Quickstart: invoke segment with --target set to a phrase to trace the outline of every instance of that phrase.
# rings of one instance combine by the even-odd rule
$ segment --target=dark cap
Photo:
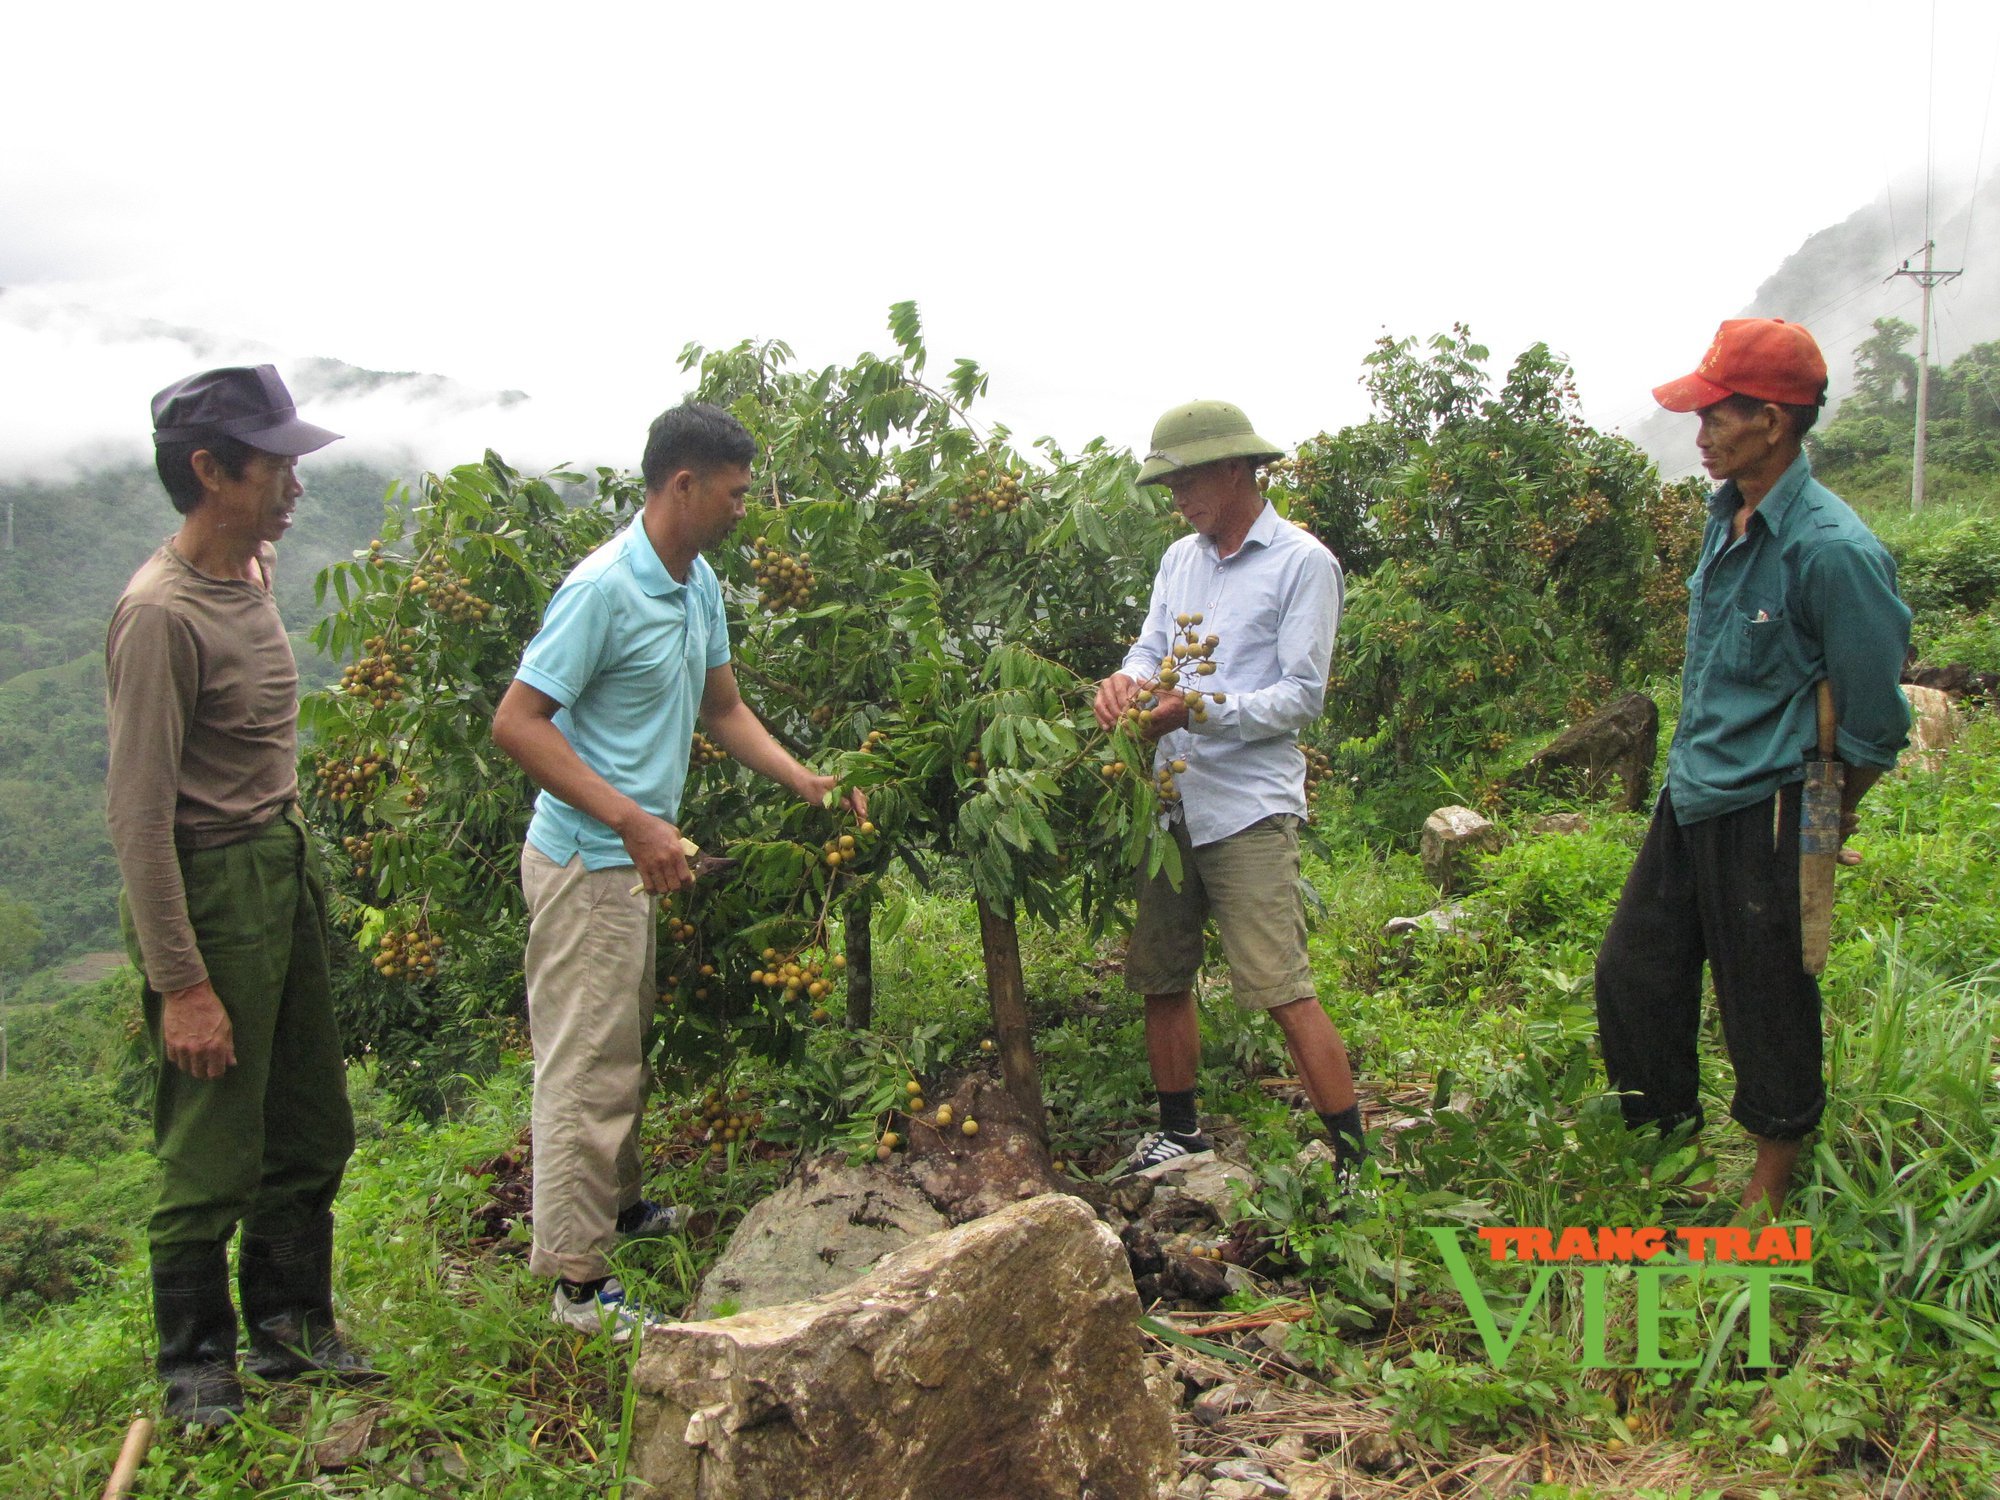
[[[224,367],[193,375],[164,388],[151,399],[155,444],[195,441],[222,436],[232,437],[261,452],[294,457],[312,452],[340,438],[339,434],[299,420],[294,402],[273,364],[250,367]]]

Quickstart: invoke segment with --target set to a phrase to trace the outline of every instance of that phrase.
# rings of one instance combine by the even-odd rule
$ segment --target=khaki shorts
[[[1183,822],[1172,827],[1183,865],[1182,886],[1177,892],[1164,874],[1139,880],[1138,914],[1125,959],[1126,988],[1142,994],[1176,994],[1191,989],[1203,958],[1205,922],[1213,914],[1227,957],[1235,999],[1242,1008],[1263,1010],[1317,995],[1306,951],[1306,930],[1300,890],[1298,818],[1277,813],[1215,843],[1192,849]]]

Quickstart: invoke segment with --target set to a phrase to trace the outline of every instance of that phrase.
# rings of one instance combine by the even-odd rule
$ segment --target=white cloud
[[[1141,443],[1160,408],[1194,394],[1229,396],[1283,441],[1361,417],[1360,362],[1378,330],[1427,335],[1463,318],[1501,359],[1539,338],[1574,357],[1591,414],[1608,422],[1645,409],[1647,388],[1688,361],[1787,252],[1924,160],[1927,34],[1852,0],[1814,9],[1751,3],[1713,14],[1588,3],[1358,7],[1140,5],[632,7],[414,7],[365,1],[344,6],[47,7],[11,24],[17,69],[0,101],[0,137],[34,146],[0,156],[0,471],[140,432],[150,390],[197,365],[154,334],[106,341],[79,327],[21,331],[19,297],[220,331],[216,345],[448,374],[480,390],[524,389],[533,400],[499,412],[367,402],[340,416],[360,442],[406,443],[440,463],[496,446],[523,463],[632,459],[647,420],[685,388],[674,358],[684,343],[782,336],[811,364],[885,346],[888,303],[918,298],[939,360],[969,354],[995,372],[989,415],[1028,435]],[[1977,0],[1940,0],[1936,140],[1946,174],[2000,161],[1980,140],[2000,13]]]

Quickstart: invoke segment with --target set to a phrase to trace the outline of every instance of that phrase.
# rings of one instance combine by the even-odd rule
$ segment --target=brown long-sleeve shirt
[[[135,574],[114,609],[106,646],[110,753],[107,783],[107,819],[150,986],[161,994],[193,986],[208,977],[188,916],[177,849],[218,847],[247,837],[279,815],[297,797],[297,668],[273,595],[264,583],[208,577],[163,544]],[[259,563],[268,580],[272,553],[267,546]]]

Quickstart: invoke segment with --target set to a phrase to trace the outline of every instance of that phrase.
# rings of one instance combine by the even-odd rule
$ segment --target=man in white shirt
[[[1161,1128],[1138,1142],[1126,1169],[1152,1176],[1210,1155],[1213,1143],[1200,1131],[1195,1096],[1200,1031],[1191,988],[1202,958],[1205,922],[1212,914],[1226,950],[1237,1004],[1270,1012],[1283,1033],[1309,1098],[1328,1130],[1343,1174],[1362,1160],[1363,1132],[1346,1049],[1317,996],[1307,957],[1297,829],[1308,815],[1298,731],[1320,715],[1342,597],[1340,564],[1319,540],[1280,518],[1257,486],[1257,467],[1283,452],[1257,435],[1240,408],[1204,400],[1174,408],[1159,420],[1138,482],[1167,486],[1194,533],[1170,545],[1157,572],[1144,629],[1118,672],[1100,682],[1094,713],[1107,729],[1160,677],[1160,665],[1197,620],[1203,642],[1213,635],[1213,673],[1198,676],[1199,697],[1172,683],[1157,686],[1144,733],[1157,742],[1156,765],[1171,772],[1179,797],[1169,813],[1184,872],[1179,890],[1163,875],[1140,881],[1138,915],[1126,962],[1126,987],[1144,995],[1148,1058],[1159,1102]]]

